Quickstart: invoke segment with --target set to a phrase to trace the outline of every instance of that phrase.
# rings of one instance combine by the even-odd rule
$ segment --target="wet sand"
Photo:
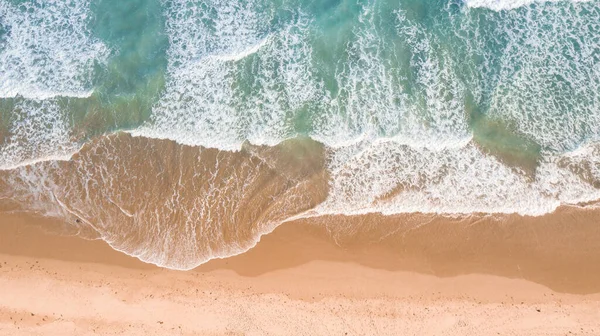
[[[558,214],[538,218],[470,219],[456,220],[436,218],[421,226],[410,225],[415,216],[392,218],[374,215],[351,218],[338,217],[286,223],[264,237],[255,248],[238,256],[212,261],[188,272],[161,269],[115,251],[102,241],[60,236],[44,231],[60,225],[45,219],[11,215],[0,216],[0,335],[100,335],[124,333],[130,335],[230,335],[234,334],[277,335],[359,335],[370,334],[393,335],[566,335],[600,335],[600,250],[597,246],[600,236],[596,220],[598,212],[563,208]],[[331,227],[343,227],[349,229],[358,221],[371,230],[335,232]],[[380,229],[395,223],[400,229],[383,237]]]

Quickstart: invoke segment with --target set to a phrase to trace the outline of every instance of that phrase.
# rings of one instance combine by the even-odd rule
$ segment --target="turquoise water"
[[[210,146],[212,140],[232,147],[246,139],[272,144],[302,134],[333,143],[354,139],[365,133],[388,137],[407,134],[419,126],[419,133],[464,137],[486,123],[480,120],[502,120],[507,136],[523,136],[553,150],[570,150],[598,133],[593,124],[597,109],[598,2],[535,2],[510,10],[493,11],[488,8],[469,8],[469,1],[239,1],[224,2],[196,1],[3,1],[1,6],[2,98],[4,127],[11,128],[11,106],[27,100],[53,99],[74,127],[93,135],[120,129],[134,129],[143,125],[163,134],[162,124],[180,126],[185,134],[172,137]],[[234,127],[228,134],[200,137],[196,132],[217,129],[209,120],[218,118]],[[544,119],[539,131],[524,126],[535,119]],[[504,2],[510,5],[517,1],[490,1],[488,7],[495,8]],[[561,133],[561,122],[577,132]],[[197,124],[185,130],[187,121]],[[557,120],[571,114],[570,121]],[[190,102],[206,105],[189,107]]]
[[[450,138],[464,138],[476,133],[481,142],[504,142],[492,150],[519,150],[514,140],[554,151],[571,150],[597,136],[598,84],[598,2],[535,2],[508,10],[495,11],[503,2],[508,9],[519,1],[489,1],[488,7],[472,8],[478,1],[158,1],[3,1],[1,7],[1,91],[4,128],[11,128],[19,105],[39,98],[60,106],[60,113],[82,136],[76,140],[85,141],[88,137],[120,129],[143,129],[186,143],[234,149],[243,141],[274,144],[292,136],[307,135],[332,145],[368,134],[377,137],[408,136],[443,142]],[[19,164],[10,159],[2,165]]]
[[[588,203],[600,198],[600,1],[469,0],[232,0],[228,1],[194,0],[0,0],[0,169],[17,176],[37,176],[26,185],[51,190],[47,166],[33,162],[64,162],[80,151],[83,146],[121,130],[146,139],[166,139],[182,145],[233,152],[242,151],[246,143],[273,147],[288,139],[311,139],[325,146],[328,196],[306,215],[421,212],[442,214],[511,213],[538,215],[554,211],[559,205]],[[17,199],[13,192],[25,188],[7,177],[3,197]]]

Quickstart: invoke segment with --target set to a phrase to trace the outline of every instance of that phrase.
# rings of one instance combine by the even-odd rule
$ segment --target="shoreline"
[[[532,262],[515,251],[509,261],[523,263],[526,272],[544,270],[552,265],[544,262],[554,258],[556,268],[537,276],[547,284],[536,283],[510,273],[500,258],[501,248],[496,256],[467,237],[476,234],[489,245],[495,246],[497,239],[491,238],[500,228],[515,235],[520,233],[508,220],[499,224],[450,222],[445,218],[405,233],[412,243],[406,243],[401,251],[388,248],[390,244],[399,242],[393,235],[374,244],[370,241],[378,234],[360,234],[342,241],[322,226],[304,222],[286,223],[262,238],[256,247],[241,255],[211,261],[191,271],[174,271],[150,265],[111,249],[105,242],[43,233],[39,226],[41,219],[4,214],[0,219],[0,285],[6,294],[0,296],[0,334],[22,335],[37,334],[102,334],[126,331],[132,335],[173,333],[184,335],[215,335],[243,333],[266,334],[363,334],[375,330],[384,335],[392,335],[400,331],[411,334],[446,335],[476,334],[487,335],[504,334],[563,335],[570,331],[579,335],[594,335],[600,332],[597,321],[600,316],[600,295],[595,282],[597,250],[585,242],[596,238],[593,222],[588,222],[587,238],[561,236],[559,231],[539,233],[537,240],[556,252],[548,258],[541,249]],[[482,269],[460,242],[483,255],[489,272],[466,271]],[[597,216],[595,210],[588,214],[567,209],[552,218],[571,218]],[[579,273],[559,275],[568,270],[565,263],[576,256],[583,257],[572,269],[584,269]],[[501,240],[510,249],[520,245],[518,237],[505,234]],[[451,230],[440,230],[440,225],[463,226],[463,234],[450,235]],[[521,218],[520,225],[536,226],[535,219]],[[569,251],[563,248],[575,239],[580,242]],[[436,237],[429,236],[432,230],[441,233]],[[581,279],[582,273],[588,273],[591,279]],[[539,268],[528,266],[536,260]],[[480,228],[467,234],[468,228]],[[447,241],[445,246],[437,245],[442,240]],[[364,220],[379,220],[373,216]]]

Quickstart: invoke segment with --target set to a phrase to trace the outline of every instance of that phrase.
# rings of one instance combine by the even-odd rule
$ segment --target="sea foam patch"
[[[392,141],[382,141],[375,144],[364,143],[347,149],[333,151],[330,160],[331,181],[328,199],[315,209],[314,214],[346,214],[351,215],[378,212],[388,215],[402,213],[464,214],[477,213],[514,213],[533,216],[541,215],[554,211],[560,204],[575,204],[589,202],[600,198],[598,175],[598,153],[595,145],[573,157],[569,155],[550,155],[542,158],[533,178],[517,168],[506,166],[502,161],[479,150],[472,142],[462,147],[451,147],[440,149],[417,148]]]
[[[258,2],[236,3],[224,3],[216,1],[199,1],[190,6],[188,2],[170,2],[167,26],[170,43],[166,90],[152,112],[151,122],[131,134],[171,139],[184,144],[231,150],[238,150],[246,139],[255,144],[275,145],[285,139],[296,135],[287,120],[289,113],[317,96],[318,84],[310,76],[311,48],[306,40],[309,21],[298,12],[290,19],[275,25],[271,23],[275,18],[276,10]],[[210,8],[201,11],[197,8]]]
[[[476,8],[488,8],[497,11],[505,10],[509,10],[521,7],[530,5],[534,3],[550,2],[569,1],[569,0],[469,0],[465,0],[465,4],[469,7]],[[570,0],[571,1],[576,3],[579,2],[588,2],[591,0]]]
[[[3,152],[0,156],[0,170],[13,169],[20,166],[47,160],[67,160],[79,149],[79,145],[72,138],[71,127],[69,121],[62,111],[61,107],[55,99],[46,100],[22,100],[16,103],[11,113],[12,117],[9,123],[8,134],[0,148]]]
[[[455,28],[458,33],[475,31],[474,37],[464,38],[465,48],[471,56],[483,60],[469,70],[481,78],[467,84],[481,104],[488,106],[485,114],[489,118],[511,124],[516,131],[548,149],[559,152],[572,150],[587,141],[598,139],[600,135],[600,67],[597,54],[600,49],[600,40],[596,32],[600,31],[600,3],[592,2],[576,5],[563,1],[548,6],[496,13],[485,13],[485,18],[494,24],[482,24],[479,16],[463,16]]]
[[[0,98],[22,96],[26,98],[43,99],[59,96],[86,97],[90,95],[93,89],[92,77],[94,64],[106,62],[109,51],[103,43],[92,36],[87,27],[87,21],[89,17],[89,2],[84,0],[62,1],[58,0],[38,1],[21,1],[17,3],[6,0],[0,0],[0,25],[2,29],[0,40]]]
[[[459,42],[466,31],[475,37],[465,38],[463,51],[478,61],[467,73],[477,74],[472,81],[468,76],[458,78],[456,59],[441,51],[446,47],[424,27],[407,19],[404,11],[398,10],[398,32],[410,53],[410,65],[415,84],[410,95],[398,95],[404,87],[383,81],[398,75],[389,73],[377,51],[377,41],[372,27],[367,28],[371,44],[359,51],[361,63],[355,72],[346,72],[341,81],[365,73],[349,91],[357,97],[349,102],[368,102],[356,110],[366,126],[379,113],[395,106],[384,98],[394,97],[393,102],[403,101],[394,114],[401,122],[397,135],[388,138],[366,137],[361,140],[332,147],[329,168],[331,176],[329,198],[316,209],[317,214],[355,214],[377,212],[387,214],[421,212],[442,214],[495,213],[518,213],[524,215],[540,215],[554,211],[560,204],[578,204],[600,199],[600,184],[597,178],[598,150],[579,150],[580,154],[573,156],[570,152],[579,146],[595,148],[594,141],[600,133],[598,128],[600,113],[598,108],[600,73],[592,55],[598,48],[598,39],[588,32],[599,27],[596,19],[599,7],[591,3],[581,12],[567,3],[540,9],[502,13],[500,22],[488,26],[481,24],[480,17],[459,17],[460,23],[455,27]],[[476,138],[491,137],[497,145],[509,148],[520,135],[543,148],[533,173],[525,171],[504,161],[503,157],[510,157],[512,149],[505,149],[495,153],[483,147],[472,138],[467,125],[467,118],[483,118],[483,122],[474,126],[479,133]],[[468,116],[464,102],[467,88],[479,104],[488,107]],[[497,20],[498,13],[489,12],[487,20]],[[411,109],[419,109],[414,118],[409,118]],[[499,137],[498,132],[506,132],[511,136]],[[422,97],[421,104],[414,97]],[[380,70],[367,73],[371,69]]]

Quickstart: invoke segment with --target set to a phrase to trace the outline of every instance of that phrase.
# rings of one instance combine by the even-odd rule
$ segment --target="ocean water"
[[[560,206],[594,206],[600,195],[600,1],[546,0],[0,0],[0,212],[24,212],[59,218],[81,234],[91,231],[116,249],[161,266],[186,270],[214,258],[242,253],[279,225],[292,219],[339,215],[426,213],[444,216],[483,214],[538,216],[552,212]]]

